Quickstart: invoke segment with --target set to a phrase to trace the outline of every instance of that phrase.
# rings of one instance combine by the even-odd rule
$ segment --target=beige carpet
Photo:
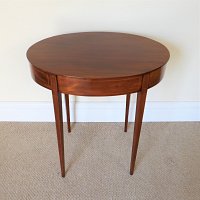
[[[144,123],[143,125],[136,164],[136,169],[133,176],[129,176],[129,169],[133,124],[129,125],[128,133],[123,133],[123,123],[73,123],[71,135],[66,133],[67,128],[65,123],[65,139],[66,177],[61,179],[58,156],[56,136],[54,123],[6,123],[0,122],[0,200],[25,200],[32,199],[37,200],[56,199],[60,200],[64,199],[71,200],[77,199],[84,200],[109,200],[114,199],[153,200],[200,200],[200,123]]]

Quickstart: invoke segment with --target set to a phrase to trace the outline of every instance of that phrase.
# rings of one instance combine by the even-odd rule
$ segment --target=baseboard
[[[71,121],[82,122],[124,122],[125,102],[120,101],[93,102],[95,101],[83,101],[81,102],[71,102],[70,106],[71,116]],[[146,104],[144,116],[144,121],[149,122],[172,121],[200,121],[200,102],[147,102]],[[54,121],[53,106],[51,102],[0,102],[0,121],[39,122],[50,122]],[[130,110],[129,121],[134,121],[135,103],[131,102]],[[66,121],[66,116],[64,111],[64,121]],[[65,110],[65,106],[63,104],[63,111]]]

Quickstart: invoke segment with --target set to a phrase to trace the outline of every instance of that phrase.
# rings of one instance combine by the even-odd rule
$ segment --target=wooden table
[[[65,94],[68,129],[69,133],[71,130],[70,125],[69,94],[73,95],[88,96],[103,96],[126,95],[125,132],[127,131],[128,115],[129,111],[130,97],[130,93],[137,93],[137,97],[134,132],[130,169],[130,174],[133,174],[141,128],[147,92],[148,89],[159,83],[163,76],[166,64],[169,58],[169,52],[165,46],[153,40],[143,37],[135,35],[121,33],[101,32],[86,32],[82,33],[75,33],[56,36],[42,40],[30,47],[27,53],[27,57],[31,64],[31,70],[33,79],[42,86],[51,90],[53,98],[56,126],[61,172],[63,178],[65,174],[64,147],[63,134],[63,127],[62,106],[61,93]]]

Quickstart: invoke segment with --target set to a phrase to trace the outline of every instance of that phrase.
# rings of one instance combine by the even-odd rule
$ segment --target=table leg
[[[70,114],[69,101],[69,95],[67,94],[65,94],[65,98],[66,108],[67,120],[68,130],[69,134],[71,132],[70,119]]]
[[[133,175],[135,163],[137,152],[139,140],[141,128],[143,116],[145,104],[147,92],[147,89],[141,90],[143,91],[138,92],[137,97],[136,111],[135,118],[134,132],[132,148],[131,162],[130,167],[130,175]]]
[[[62,98],[60,93],[56,91],[52,91],[53,102],[54,106],[55,117],[56,123],[57,136],[58,146],[60,160],[61,172],[62,177],[65,177],[65,168],[64,151],[64,146],[63,129],[63,125],[62,108]]]
[[[130,94],[127,94],[126,97],[126,106],[125,117],[125,121],[124,132],[127,132],[128,120],[129,111],[130,101]]]

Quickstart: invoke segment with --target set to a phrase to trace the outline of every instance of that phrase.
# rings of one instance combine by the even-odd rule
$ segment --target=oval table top
[[[84,32],[80,33],[75,33],[60,35],[48,38],[38,42],[29,48],[27,53],[27,57],[31,64],[42,71],[52,74],[86,79],[99,79],[110,78],[129,77],[143,74],[150,72],[163,66],[166,64],[169,58],[169,51],[165,46],[156,41],[140,36],[130,34],[109,32]]]

